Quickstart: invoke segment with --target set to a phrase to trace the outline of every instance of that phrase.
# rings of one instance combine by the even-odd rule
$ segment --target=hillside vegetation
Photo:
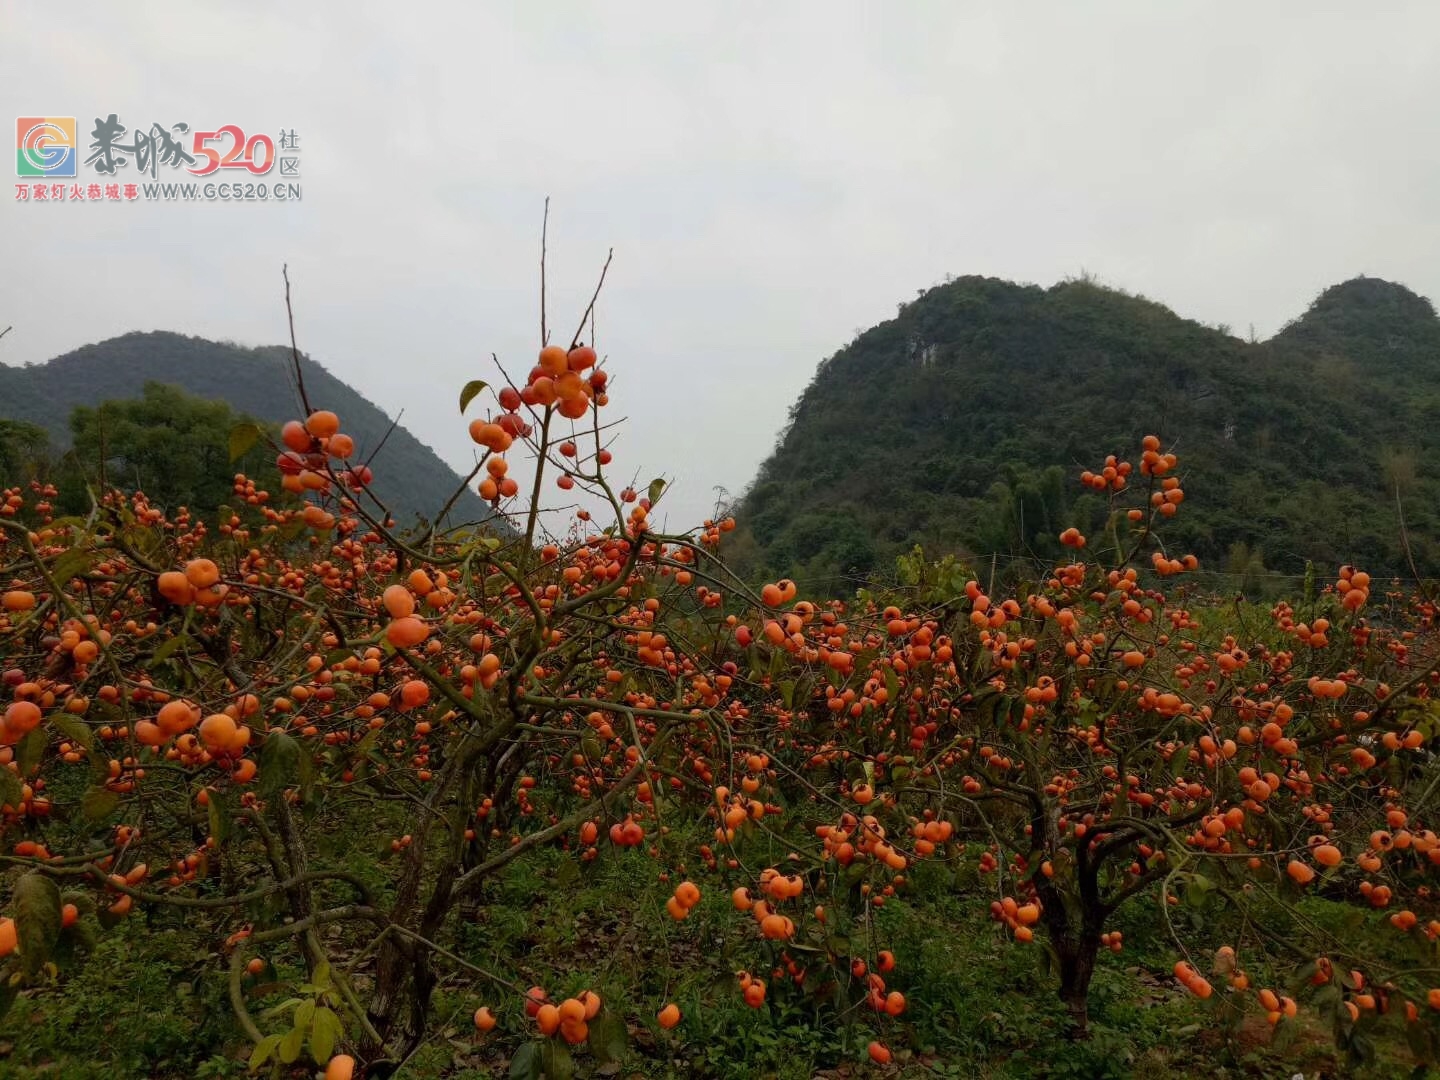
[[[839,592],[858,581],[889,572],[895,556],[919,543],[930,553],[1049,559],[1060,554],[1057,535],[1072,524],[1088,534],[1102,527],[1108,510],[1103,498],[1077,490],[1068,477],[1132,442],[1135,431],[1154,431],[1185,457],[1184,487],[1199,503],[1170,533],[1177,550],[1195,551],[1208,571],[1235,574],[1237,589],[1263,584],[1266,572],[1303,573],[1308,561],[1327,566],[1360,559],[1381,573],[1411,576],[1397,505],[1402,509],[1416,570],[1424,577],[1440,572],[1440,454],[1434,433],[1440,402],[1440,323],[1429,301],[1396,284],[1363,277],[1326,289],[1303,315],[1268,341],[1252,342],[1181,317],[1158,303],[1079,280],[1044,288],[969,276],[929,291],[825,361],[791,411],[791,422],[738,507],[743,557],[757,572],[798,575],[810,586]]]
[[[24,421],[42,428],[58,449],[68,449],[73,443],[72,410],[113,400],[141,398],[148,382],[177,386],[197,397],[227,403],[234,411],[276,425],[294,416],[299,402],[293,389],[292,358],[288,347],[247,348],[168,332],[133,333],[82,348],[42,364],[17,367],[0,364],[0,421]],[[400,425],[385,438],[393,418],[308,357],[301,357],[305,383],[312,401],[343,415],[363,461],[385,439],[384,446],[374,464],[374,491],[402,521],[441,508],[461,481],[453,469]],[[472,491],[458,499],[449,519],[454,523],[488,519],[489,511]]]

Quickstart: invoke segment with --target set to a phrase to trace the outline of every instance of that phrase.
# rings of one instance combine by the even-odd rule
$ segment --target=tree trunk
[[[1085,932],[1078,938],[1067,938],[1055,942],[1060,968],[1060,997],[1067,1009],[1071,1023],[1069,1035],[1073,1040],[1089,1038],[1088,1017],[1088,991],[1093,975],[1099,947],[1098,936]]]
[[[398,942],[392,939],[384,942],[380,948],[376,966],[375,982],[367,1007],[368,1018],[382,1039],[388,1039],[392,1031],[395,1015],[403,1005],[406,978],[410,962],[407,949]]]
[[[365,1048],[369,1054],[379,1055],[388,1047],[398,1051],[394,1058],[372,1060],[368,1066],[370,1075],[380,1078],[389,1077],[423,1040],[428,1026],[429,1008],[436,980],[426,951],[420,946],[408,947],[388,940],[381,947],[377,965],[375,986],[367,1007],[368,1018],[384,1042],[378,1046]]]

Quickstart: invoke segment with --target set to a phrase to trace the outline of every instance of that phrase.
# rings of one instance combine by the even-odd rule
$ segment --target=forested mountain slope
[[[177,386],[194,396],[226,402],[236,411],[276,425],[300,415],[289,347],[246,348],[172,333],[133,333],[88,346],[41,364],[17,367],[0,364],[0,419],[27,421],[45,429],[57,447],[68,448],[72,440],[69,417],[76,406],[94,406],[105,400],[140,398],[145,384],[152,381]],[[436,513],[461,481],[455,471],[402,426],[390,433],[373,465],[375,492],[401,520]],[[363,460],[388,432],[392,418],[313,360],[301,358],[306,388],[313,405],[337,412]],[[472,490],[461,497],[449,516],[452,522],[485,520],[490,514],[485,505]]]
[[[792,421],[739,505],[738,552],[758,571],[795,574],[840,592],[856,581],[892,570],[894,556],[918,543],[929,552],[1053,558],[1060,550],[1055,536],[1070,524],[1092,531],[1104,521],[1105,504],[1074,481],[1110,453],[1135,456],[1141,435],[1154,432],[1181,456],[1187,503],[1167,532],[1173,546],[1197,553],[1210,569],[1302,571],[1308,559],[1326,565],[1354,560],[1377,572],[1410,576],[1397,507],[1398,490],[1416,565],[1424,576],[1440,572],[1440,323],[1429,301],[1389,281],[1361,277],[1326,289],[1303,315],[1266,342],[1250,342],[1179,316],[1160,304],[1080,280],[1044,288],[970,276],[930,290],[824,362],[790,413]]]

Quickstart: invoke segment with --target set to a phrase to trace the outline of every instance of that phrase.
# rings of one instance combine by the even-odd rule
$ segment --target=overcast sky
[[[122,122],[299,133],[303,196],[299,203],[36,205],[0,188],[0,274],[0,361],[32,363],[129,330],[166,329],[260,345],[286,339],[279,267],[290,263],[301,348],[404,422],[457,468],[474,460],[455,397],[465,379],[493,377],[490,351],[523,373],[538,347],[538,240],[544,196],[552,196],[550,313],[568,340],[609,246],[616,257],[599,309],[598,344],[617,382],[612,414],[630,416],[615,463],[645,481],[663,470],[677,481],[665,503],[672,528],[704,517],[718,484],[738,493],[751,478],[817,363],[947,274],[986,274],[1045,285],[1083,272],[1160,301],[1186,316],[1268,336],[1327,285],[1364,272],[1440,299],[1440,8],[1433,3],[844,3],[269,3],[0,0],[0,92],[10,115],[77,116],[84,144],[96,117],[116,113]]]

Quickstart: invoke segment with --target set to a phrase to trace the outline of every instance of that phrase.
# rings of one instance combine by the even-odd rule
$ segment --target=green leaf
[[[666,482],[661,478],[656,478],[650,482],[647,493],[647,496],[652,506],[656,503],[666,489]]]
[[[155,666],[171,657],[176,651],[188,645],[192,640],[188,634],[178,633],[164,642],[156,649],[147,663],[147,667]]]
[[[997,706],[1001,700],[1001,696],[993,691],[985,694],[976,695],[974,703],[981,728],[990,726],[994,721]]]
[[[75,529],[86,527],[87,520],[83,517],[71,515],[54,519],[50,522],[49,527],[54,530]]]
[[[298,763],[298,778],[301,807],[308,807],[311,803],[311,799],[315,778],[315,764],[313,756],[302,749]]]
[[[278,1056],[280,1061],[285,1064],[292,1064],[298,1059],[304,1044],[307,1028],[297,1025],[284,1035],[280,1042],[278,1049]]]
[[[893,708],[898,702],[900,695],[900,690],[898,677],[891,666],[887,665],[884,670],[887,693],[887,703]]]
[[[62,904],[60,890],[54,881],[36,871],[31,871],[20,878],[14,889],[15,927],[24,970],[27,976],[32,977],[39,972],[49,958],[60,932],[62,921]]]
[[[302,749],[294,738],[283,732],[274,732],[266,737],[258,756],[260,776],[259,791],[261,798],[268,801],[284,789],[298,782]]]
[[[574,859],[565,859],[556,867],[555,884],[562,888],[567,888],[577,882],[581,876],[578,864]]]
[[[509,1071],[509,1080],[540,1080],[541,1070],[540,1043],[532,1042],[526,1042],[516,1053],[512,1059]]]
[[[589,1025],[588,1042],[593,1054],[602,1063],[619,1061],[624,1055],[627,1043],[627,1032],[624,1020],[607,1009],[601,1012]]]
[[[297,998],[290,998],[264,1011],[261,1015],[262,1020],[270,1020],[275,1018],[286,1012],[295,1008],[301,1003],[301,999]]]
[[[51,575],[57,587],[62,587],[77,575],[88,571],[93,564],[95,558],[90,552],[77,548],[71,548],[56,559],[51,568]]]
[[[208,813],[210,832],[218,844],[223,843],[229,837],[231,830],[231,815],[223,804],[222,795],[212,788],[209,793],[208,804]]]
[[[483,380],[473,380],[466,383],[461,392],[459,402],[461,415],[463,415],[471,401],[489,385]]]
[[[328,961],[322,960],[317,964],[311,980],[314,985],[320,990],[328,990],[331,986],[331,969]]]
[[[152,529],[145,527],[136,526],[125,529],[121,534],[121,538],[130,546],[151,559],[157,559],[164,555],[163,543]]]
[[[793,697],[794,709],[804,710],[811,701],[815,694],[815,680],[808,676],[802,676],[796,680],[796,687]]]
[[[1343,995],[1339,987],[1332,981],[1323,986],[1314,993],[1311,1003],[1312,1007],[1318,1012],[1335,1011],[1343,1004]]]
[[[110,816],[120,804],[121,798],[117,792],[102,786],[96,786],[87,790],[81,801],[81,809],[84,816],[93,821],[102,821]]]
[[[794,680],[783,680],[778,685],[784,706],[788,710],[793,708],[795,685]]]
[[[0,768],[0,805],[5,805],[17,809],[22,800],[23,786],[19,778],[7,768]]]
[[[1182,745],[1176,749],[1171,758],[1171,773],[1174,778],[1178,779],[1185,775],[1189,768],[1188,745]]]
[[[54,960],[62,967],[69,963],[76,955],[91,952],[96,944],[96,937],[92,924],[85,921],[77,921],[68,927],[62,927],[53,956]]]
[[[1025,700],[1021,697],[1015,697],[1010,704],[1010,723],[1017,727],[1023,722],[1026,704]]]
[[[102,929],[109,930],[121,924],[125,919],[127,915],[114,913],[107,906],[99,908],[96,912],[96,919]]]
[[[74,889],[62,891],[62,904],[74,904],[81,915],[93,914],[97,907],[93,893]]]
[[[94,750],[94,736],[88,724],[78,716],[60,709],[48,717],[49,723],[69,740],[79,744],[87,750]]]
[[[18,763],[21,775],[28,775],[43,757],[48,739],[43,727],[33,729],[21,741],[16,749],[16,759]]]
[[[252,1071],[258,1070],[273,1054],[281,1042],[282,1036],[273,1034],[264,1037],[256,1045],[249,1059],[248,1068]]]
[[[552,1039],[542,1044],[541,1061],[543,1073],[547,1080],[570,1080],[574,1075],[574,1062],[568,1046],[561,1041]]]
[[[233,463],[248,453],[265,434],[264,429],[252,422],[243,422],[234,426],[229,433],[229,461]]]
[[[309,1038],[309,1048],[312,1059],[318,1064],[324,1065],[333,1054],[338,1035],[341,1030],[340,1021],[333,1011],[323,1006],[316,1009]]]
[[[296,1009],[293,1019],[294,1028],[309,1030],[317,1008],[315,1000],[311,999],[302,1002]]]

